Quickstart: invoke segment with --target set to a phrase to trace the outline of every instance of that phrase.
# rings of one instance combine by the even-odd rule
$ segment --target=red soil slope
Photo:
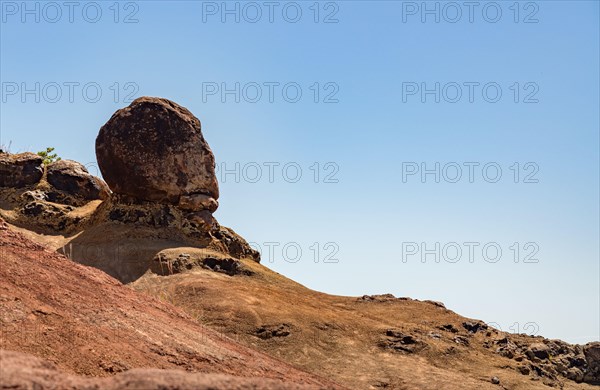
[[[49,361],[65,372],[64,377],[72,379],[71,374],[91,376],[106,376],[136,368],[176,369],[204,373],[216,373],[253,378],[249,386],[254,386],[263,378],[274,380],[264,382],[264,388],[271,388],[275,382],[278,388],[299,388],[296,384],[303,384],[311,388],[337,388],[335,384],[294,368],[287,364],[241,345],[218,333],[201,325],[183,312],[173,306],[137,292],[99,270],[78,264],[8,229],[0,219],[0,328],[1,332],[0,349],[31,354]],[[1,353],[0,388],[17,384],[23,379],[23,371],[41,365],[52,371],[52,367],[33,359],[29,368],[14,362],[30,361],[19,354]],[[145,376],[137,371],[120,374],[121,378]],[[39,375],[47,379],[53,375],[38,371]],[[199,387],[198,374],[190,380]],[[9,384],[10,377],[17,381]],[[110,386],[107,381],[101,387]],[[182,372],[168,375],[179,376]],[[162,376],[154,370],[157,378]]]

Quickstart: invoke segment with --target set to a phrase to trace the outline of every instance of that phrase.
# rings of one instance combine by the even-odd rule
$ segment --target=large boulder
[[[101,129],[96,140],[96,151],[99,167],[110,189],[117,194],[129,196],[141,200],[179,205],[180,200],[185,209],[192,211],[209,210],[214,211],[219,194],[218,184],[215,173],[215,161],[213,153],[202,135],[200,122],[189,110],[167,99],[147,97],[142,97],[132,102],[128,107],[118,110]]]
[[[64,193],[68,196],[87,201],[100,199],[103,200],[107,199],[110,193],[108,186],[100,179],[90,174],[84,166],[76,161],[68,160],[61,160],[47,165],[47,181],[53,188]]]
[[[19,188],[37,184],[42,178],[44,172],[43,159],[39,156],[30,152],[26,152],[18,154],[0,153],[0,187],[10,187]]]
[[[584,353],[587,364],[587,368],[584,380],[586,382],[592,384],[600,385],[600,342],[593,342],[586,344],[583,348]]]

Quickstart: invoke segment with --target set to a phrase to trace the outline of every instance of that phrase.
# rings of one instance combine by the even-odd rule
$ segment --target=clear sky
[[[61,157],[80,161],[96,174],[94,141],[100,127],[133,97],[145,95],[167,97],[189,108],[202,122],[203,132],[218,160],[221,196],[216,218],[262,249],[264,264],[310,288],[338,295],[389,294],[441,301],[458,313],[483,320],[507,331],[533,333],[579,343],[600,339],[599,190],[599,1],[468,2],[337,1],[257,2],[148,1],[50,2],[1,1],[0,57],[2,89],[0,142],[15,152],[55,147]]]

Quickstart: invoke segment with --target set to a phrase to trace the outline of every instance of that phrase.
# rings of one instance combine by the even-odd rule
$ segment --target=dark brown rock
[[[396,329],[389,329],[385,332],[387,336],[396,338],[404,344],[414,344],[416,343],[416,339],[411,335],[407,335]]]
[[[12,187],[19,188],[38,183],[42,178],[44,170],[43,163],[43,159],[34,153],[26,152],[18,154],[0,153],[0,187]]]
[[[388,329],[385,333],[386,337],[379,341],[379,347],[386,349],[390,349],[397,352],[413,353],[418,352],[425,348],[427,344],[418,339],[413,335],[405,333],[399,329]]]
[[[218,207],[218,202],[212,197],[207,195],[201,194],[195,194],[191,195],[185,195],[181,196],[178,206],[180,209],[188,211],[194,211],[207,210],[213,213]]]
[[[583,381],[584,375],[582,371],[578,368],[573,367],[573,368],[568,369],[566,374],[567,378],[576,382],[579,383]]]
[[[587,369],[585,375],[583,379],[586,383],[595,384],[600,384],[600,342],[594,342],[584,345],[583,350],[587,365]]]
[[[260,252],[251,247],[248,242],[234,231],[232,229],[219,225],[216,231],[212,232],[212,236],[216,249],[224,253],[228,253],[237,258],[244,258],[253,260],[260,263]]]
[[[454,325],[450,324],[446,324],[438,327],[439,329],[447,331],[454,333],[458,333],[458,330]]]
[[[283,324],[269,325],[263,325],[256,329],[256,335],[263,339],[270,339],[276,337],[288,337],[291,333],[291,325],[284,323]]]
[[[70,196],[87,201],[100,199],[103,200],[107,199],[110,193],[108,186],[100,179],[91,175],[83,165],[77,162],[69,160],[60,160],[47,166],[47,182],[55,189],[63,192]],[[54,194],[55,198],[61,195]],[[61,199],[56,199],[60,202]]]
[[[547,359],[550,357],[550,350],[548,346],[546,344],[542,343],[535,343],[531,345],[530,344],[529,350],[526,352],[529,357],[533,360],[534,357],[542,360]]]
[[[469,322],[465,322],[462,324],[465,329],[470,333],[476,333],[481,330],[487,330],[488,328],[487,324],[486,324],[482,322],[475,322],[467,321]]]
[[[378,303],[389,302],[393,302],[402,300],[406,301],[407,300],[413,300],[411,299],[406,297],[402,297],[396,298],[393,294],[387,293],[386,294],[364,295],[358,298],[357,297],[357,301],[362,302],[374,302]]]
[[[454,342],[460,345],[467,346],[471,345],[468,338],[464,336],[459,335],[454,337]]]
[[[531,371],[529,367],[525,365],[518,365],[517,368],[521,374],[525,375],[529,375],[530,371]]]
[[[211,231],[215,230],[217,226],[217,222],[209,211],[203,210],[204,211],[194,212],[187,215],[187,219],[196,227],[203,231]]]
[[[254,273],[239,260],[210,250],[202,249],[192,249],[180,254],[170,250],[164,250],[158,253],[154,258],[151,270],[158,275],[171,275],[186,272],[200,267],[231,276],[240,275],[253,275]]]
[[[435,306],[445,309],[446,308],[444,304],[444,303],[438,301],[428,300],[424,300],[423,302],[434,305]]]
[[[217,200],[219,195],[218,185],[215,173],[215,161],[213,153],[202,135],[200,121],[187,109],[166,99],[143,97],[132,102],[130,106],[117,111],[101,129],[96,140],[96,151],[99,167],[108,185],[116,194],[133,196],[137,199],[178,205],[182,196],[202,194]],[[198,207],[216,208],[216,204],[206,200],[197,203]],[[183,203],[187,206],[191,204],[184,199]],[[200,211],[201,208],[192,211]]]

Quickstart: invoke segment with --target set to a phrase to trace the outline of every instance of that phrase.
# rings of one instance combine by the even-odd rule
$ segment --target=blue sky
[[[427,2],[428,14],[420,1],[273,2],[272,23],[265,2],[139,1],[76,2],[71,15],[62,2],[23,2],[2,1],[0,56],[2,89],[0,142],[15,152],[55,146],[60,156],[80,161],[96,174],[94,141],[98,131],[115,110],[128,104],[127,98],[145,95],[167,97],[189,108],[201,120],[204,134],[217,157],[222,195],[216,217],[262,249],[264,264],[313,289],[341,295],[385,293],[442,301],[455,312],[494,323],[506,331],[517,330],[580,343],[600,339],[599,196],[599,2],[591,1],[478,2],[471,11],[461,2]],[[439,242],[440,254],[421,257],[421,243],[433,250]],[[421,168],[433,170],[439,162],[439,184],[433,174],[420,177]],[[403,176],[403,169],[418,167],[418,174]],[[496,263],[491,261],[498,246],[503,254]],[[457,244],[462,249],[462,257],[452,260]],[[234,90],[238,82],[239,93],[220,94],[223,89]],[[469,244],[475,249],[472,263],[468,258]],[[462,177],[453,184],[457,165]],[[420,252],[408,255],[415,242]],[[473,180],[468,180],[469,166],[473,166]],[[491,248],[486,259],[482,247]],[[294,262],[299,247],[303,254]],[[498,167],[503,175],[495,180]]]

